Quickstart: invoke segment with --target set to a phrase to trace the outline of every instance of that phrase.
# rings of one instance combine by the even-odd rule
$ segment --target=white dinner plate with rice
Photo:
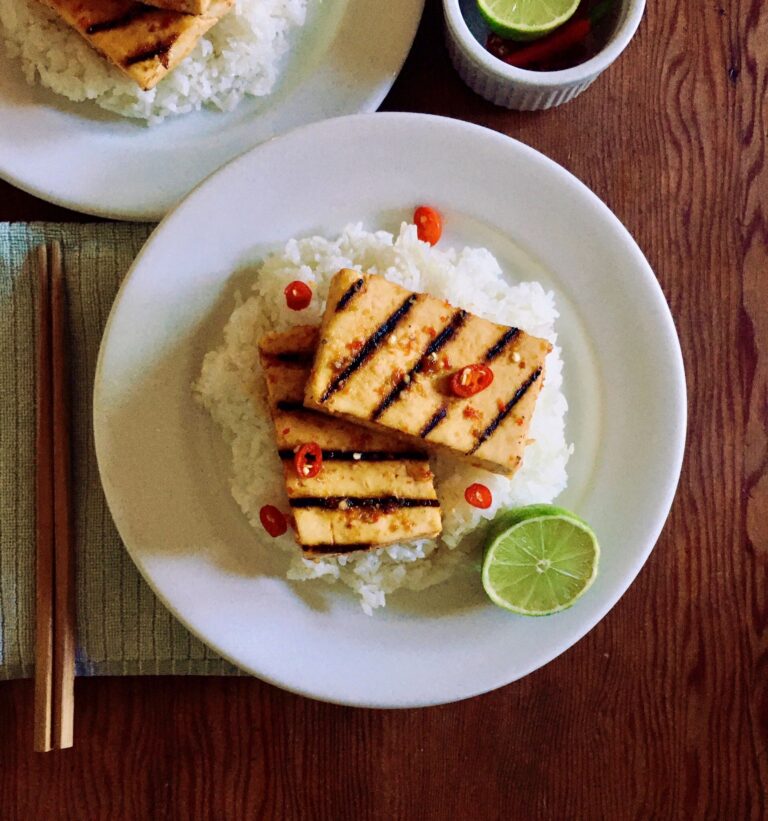
[[[686,405],[682,359],[674,324],[660,287],[639,248],[609,209],[568,172],[524,144],[464,122],[420,115],[378,114],[342,118],[301,128],[250,152],[212,176],[167,217],[144,247],[118,295],[103,341],[96,378],[94,409],[97,454],[109,507],[131,556],[161,599],[197,636],[245,670],[286,689],[328,701],[364,706],[409,707],[449,702],[494,689],[532,672],[571,646],[604,616],[632,582],[659,536],[675,492],[683,453]],[[426,290],[484,316],[544,336],[555,342],[522,468],[510,481],[448,460],[437,464],[438,489],[444,513],[444,539],[313,563],[303,558],[289,535],[272,540],[259,525],[258,510],[263,503],[286,504],[253,341],[264,331],[317,320],[329,277],[344,266],[379,272],[416,290]],[[569,610],[541,619],[514,615],[491,604],[480,585],[477,535],[497,505],[555,500],[590,521],[602,544],[600,571],[594,586]],[[409,222],[414,206],[425,202],[442,210],[446,229],[436,250],[418,241]],[[297,315],[286,310],[281,289],[296,277],[311,282],[317,298],[308,310]],[[492,487],[496,506],[483,513],[465,504],[462,491],[472,476]]]
[[[390,89],[411,46],[423,8],[422,0],[238,0],[235,8],[203,38],[192,54],[151,92],[143,92],[98,55],[75,32],[68,29],[38,0],[0,0],[0,177],[40,198],[81,211],[116,219],[155,220],[215,169],[257,144],[300,125],[345,114],[374,111]]]

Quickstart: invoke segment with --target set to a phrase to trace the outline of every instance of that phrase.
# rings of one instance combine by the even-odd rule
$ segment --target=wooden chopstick
[[[42,246],[38,250],[37,261],[39,302],[38,311],[38,330],[36,356],[37,367],[36,376],[36,589],[34,749],[38,751],[52,750],[52,728],[54,588],[53,453],[52,411],[51,356],[50,289],[47,248]]]
[[[38,260],[40,295],[37,394],[38,403],[37,420],[37,579],[36,674],[35,697],[35,749],[42,751],[71,747],[73,742],[75,630],[74,556],[71,519],[69,413],[67,370],[66,293],[60,246],[55,242],[50,249],[40,248]]]
[[[71,515],[70,426],[70,407],[68,391],[66,303],[66,290],[60,245],[53,242],[50,255],[52,335],[52,403],[54,506],[54,546],[55,568],[53,719],[52,739],[55,748],[63,749],[73,745],[74,688],[76,621],[75,598],[74,550]]]

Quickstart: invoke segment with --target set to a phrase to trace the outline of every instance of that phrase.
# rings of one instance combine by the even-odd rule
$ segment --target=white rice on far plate
[[[205,105],[225,111],[232,110],[246,94],[260,98],[272,92],[279,75],[282,57],[288,49],[290,32],[305,23],[308,0],[236,0],[234,8],[203,36],[189,56],[153,89],[145,91],[100,55],[75,31],[65,24],[57,14],[38,0],[0,0],[0,35],[10,56],[20,60],[25,78],[31,84],[37,82],[76,102],[91,100],[103,108],[123,116],[158,122],[169,116],[201,109]]]
[[[232,493],[253,527],[263,533],[258,513],[266,503],[289,509],[256,346],[264,332],[320,322],[331,278],[343,267],[379,274],[411,290],[427,292],[495,322],[515,326],[551,341],[555,347],[547,359],[546,377],[529,430],[534,442],[527,447],[521,467],[511,480],[442,455],[432,459],[445,527],[440,540],[419,540],[366,553],[316,560],[304,559],[290,532],[268,543],[287,550],[292,558],[287,574],[289,579],[340,582],[355,590],[366,613],[386,604],[386,595],[402,588],[421,590],[445,580],[460,564],[476,564],[477,543],[469,535],[504,507],[551,501],[567,486],[566,466],[572,449],[565,441],[564,427],[567,404],[562,392],[562,363],[554,324],[558,316],[553,295],[535,281],[509,286],[494,255],[485,249],[441,250],[418,240],[415,226],[402,224],[398,237],[386,232],[367,233],[360,224],[349,226],[334,240],[317,237],[289,241],[283,251],[270,256],[260,268],[250,296],[236,308],[225,327],[223,345],[205,356],[200,377],[194,387],[197,397],[224,430],[232,449]],[[284,287],[296,278],[310,284],[315,295],[309,309],[298,312],[286,309]],[[463,497],[467,485],[480,481],[492,490],[494,504],[486,511],[468,505]]]

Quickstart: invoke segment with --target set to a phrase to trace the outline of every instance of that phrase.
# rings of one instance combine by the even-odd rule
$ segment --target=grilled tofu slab
[[[316,350],[319,328],[303,325],[288,332],[267,334],[259,343],[260,358],[266,376],[269,404],[275,428],[278,452],[282,460],[286,487],[296,526],[297,540],[308,557],[338,555],[359,550],[367,550],[406,540],[437,537],[442,529],[440,509],[426,452],[421,448],[416,449],[391,434],[376,432],[303,407],[304,391]],[[315,442],[323,450],[323,468],[315,478],[299,477],[294,464],[294,453],[301,445]]]
[[[332,280],[315,362],[305,393],[305,406],[407,436],[418,446],[428,445],[446,450],[493,472],[513,475],[522,462],[531,419],[544,378],[546,357],[552,347],[549,342],[521,331],[485,320],[429,295],[411,292],[379,276],[343,269]],[[450,388],[451,375],[471,364],[485,364],[495,375],[489,387],[469,398],[456,397]]]
[[[65,22],[81,34],[90,45],[145,90],[151,89],[172,70],[193,50],[199,39],[231,9],[234,0],[214,0],[206,12],[195,16],[165,9],[160,9],[130,0],[41,0],[48,6],[57,12]]]

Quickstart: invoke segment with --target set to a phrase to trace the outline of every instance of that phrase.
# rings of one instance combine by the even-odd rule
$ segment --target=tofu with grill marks
[[[314,356],[318,337],[318,327],[302,326],[283,333],[269,333],[259,343],[260,360],[266,377],[269,404],[276,432],[277,448],[282,460],[285,483],[296,526],[297,540],[308,557],[337,555],[415,539],[436,537],[442,530],[440,509],[427,456],[423,448],[417,450],[391,433],[376,432],[303,407],[304,390]],[[323,451],[322,471],[314,478],[299,477],[294,464],[294,453],[302,444],[315,442]]]
[[[521,330],[488,321],[427,294],[414,293],[380,276],[342,269],[331,282],[315,363],[305,391],[305,406],[409,438],[415,445],[439,448],[486,469],[510,476],[520,467],[527,442],[530,422],[545,376],[545,361],[552,344]],[[454,395],[449,384],[453,374],[472,364],[484,364],[492,369],[494,377],[490,386],[468,399]]]
[[[231,9],[235,0],[212,0],[204,14],[191,15],[172,10],[157,8],[130,0],[41,0],[83,37],[92,47],[145,90],[151,89],[171,71],[193,50],[199,39]]]

